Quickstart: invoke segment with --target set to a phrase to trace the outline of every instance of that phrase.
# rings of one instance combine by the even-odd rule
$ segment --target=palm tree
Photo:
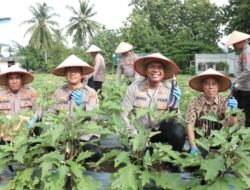
[[[93,12],[93,6],[89,6],[89,2],[85,0],[79,0],[80,7],[79,11],[77,11],[71,6],[67,6],[67,8],[73,12],[73,16],[69,19],[70,23],[66,26],[67,30],[67,35],[72,35],[73,33],[73,42],[79,47],[83,46],[84,42],[86,42],[87,41],[89,36],[93,38],[95,33],[99,30],[101,26],[98,22],[91,20],[91,16],[92,17],[97,14],[95,13],[97,12]]]
[[[44,51],[45,61],[47,66],[47,49],[51,47],[53,43],[52,42],[52,31],[54,28],[54,26],[58,27],[59,26],[57,22],[53,20],[52,21],[52,17],[59,16],[59,15],[55,13],[51,13],[52,10],[53,12],[53,8],[49,6],[48,7],[46,3],[37,3],[36,6],[30,6],[29,10],[30,10],[33,16],[30,20],[27,20],[21,23],[22,25],[25,24],[31,25],[30,26],[27,30],[24,35],[25,36],[30,33],[31,37],[29,41],[29,45],[30,45],[36,49],[40,49],[40,50]]]

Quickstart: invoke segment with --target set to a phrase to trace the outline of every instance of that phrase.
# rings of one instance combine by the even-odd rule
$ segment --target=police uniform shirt
[[[125,77],[134,79],[135,77],[134,63],[135,61],[138,57],[137,55],[133,53],[129,53],[128,55],[124,57],[124,56],[121,57],[118,62],[116,77],[116,80],[119,80],[121,76],[122,72],[125,76]]]
[[[20,89],[17,93],[13,93],[8,87],[5,87],[0,90],[0,112],[5,114],[7,115],[14,114],[18,114],[22,111],[28,111],[34,108],[35,107],[36,97],[37,95],[35,90],[29,87],[25,86],[24,86],[20,88]]]
[[[53,99],[55,102],[55,104],[49,108],[49,112],[56,113],[56,111],[65,110],[70,114],[72,114],[73,110],[73,108],[77,106],[75,102],[71,97],[72,90],[69,89],[67,84],[65,85],[64,85],[54,93],[53,98]],[[87,111],[92,110],[99,107],[99,103],[96,91],[86,85],[82,85],[82,83],[79,88],[83,93],[83,107],[84,111]]]
[[[240,55],[238,62],[237,69],[236,74],[237,72],[237,83],[240,85],[237,88],[242,91],[250,91],[250,47],[247,43],[246,45],[243,49],[242,53]]]
[[[94,67],[93,78],[94,76],[94,81],[96,81],[103,82],[105,79],[105,62],[103,57],[99,52],[95,57],[93,63]]]
[[[143,108],[147,109],[156,106],[159,114],[164,112],[168,107],[168,99],[170,92],[170,85],[169,83],[165,81],[160,83],[158,87],[153,89],[149,88],[149,85],[147,79],[143,79],[145,80],[136,81],[131,84],[128,88],[126,92],[126,94],[123,100],[122,106],[124,111],[122,114],[122,116],[127,125],[127,126],[132,133],[136,133],[136,129],[133,126],[128,120],[128,116],[129,114],[132,110],[136,112],[136,109]],[[146,116],[142,116],[139,120],[142,125],[147,129],[151,129],[153,127],[158,130],[159,126],[149,114],[144,115]]]

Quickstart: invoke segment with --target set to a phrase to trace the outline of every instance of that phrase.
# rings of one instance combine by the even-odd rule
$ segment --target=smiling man
[[[55,92],[53,96],[53,100],[57,103],[51,107],[48,112],[57,113],[61,110],[65,110],[71,115],[74,107],[78,106],[82,106],[84,111],[91,110],[98,107],[99,103],[97,95],[95,90],[86,85],[82,84],[81,81],[83,75],[87,75],[93,72],[94,68],[89,65],[85,62],[76,56],[75,55],[71,55],[62,62],[57,68],[52,71],[53,74],[57,76],[65,76],[68,83],[64,85]]]
[[[156,106],[158,114],[165,112],[169,107],[171,86],[166,80],[171,78],[177,75],[179,70],[176,64],[170,60],[159,53],[154,54],[150,55],[137,59],[134,66],[136,72],[145,77],[145,79],[134,81],[128,88],[122,104],[123,110],[124,110],[122,115],[131,135],[136,135],[138,131],[134,126],[134,123],[131,123],[128,118],[129,114],[135,114],[137,109],[148,109]],[[176,150],[181,151],[184,144],[186,135],[185,130],[182,126],[171,123],[155,121],[153,117],[147,114],[139,118],[139,123],[143,125],[147,130],[158,131],[161,133],[156,135],[151,138],[151,142],[166,142],[172,145],[173,149]],[[180,99],[181,93],[180,89],[177,87],[173,87],[173,96],[177,99],[175,107],[178,107],[178,103]]]
[[[34,80],[34,76],[30,73],[16,65],[14,65],[10,67],[7,70],[0,74],[0,84],[4,86],[5,87],[0,90],[0,113],[2,113],[6,115],[17,114],[18,114],[22,111],[27,110],[27,111],[33,109],[35,105],[36,98],[36,94],[35,90],[29,87],[23,85],[30,83]]]

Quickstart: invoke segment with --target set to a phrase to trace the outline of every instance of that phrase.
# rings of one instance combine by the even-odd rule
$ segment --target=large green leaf
[[[160,173],[159,172],[158,177],[155,178],[156,182],[156,185],[161,187],[165,189],[170,189],[183,190],[185,189],[185,185],[181,183],[181,178],[180,174],[168,173]]]
[[[218,180],[207,187],[207,190],[232,190],[232,189],[226,181],[221,179],[222,180]]]
[[[138,167],[134,165],[130,164],[126,166],[118,170],[118,171],[119,172],[114,174],[115,179],[112,184],[111,187],[115,187],[115,189],[138,190],[138,172],[140,171]]]
[[[17,150],[19,151],[13,154],[15,160],[20,161],[18,162],[23,163],[24,160],[23,160],[26,154],[27,148],[27,146],[23,146],[19,149]]]
[[[44,155],[40,158],[35,161],[38,163],[46,161],[50,162],[59,163],[59,162],[64,160],[64,155],[59,152],[57,149],[56,151],[50,152]]]
[[[144,186],[149,184],[152,183],[153,180],[154,182],[156,177],[159,177],[152,172],[148,171],[141,171],[141,175],[139,177],[141,180],[142,187],[144,187]]]
[[[205,170],[206,172],[205,176],[205,180],[212,180],[216,179],[220,171],[223,172],[226,170],[224,161],[222,157],[221,156],[217,156],[217,157],[213,159],[209,159],[205,160],[201,163],[201,169]]]
[[[90,157],[94,154],[93,152],[85,151],[86,152],[81,152],[78,156],[76,160],[77,164],[78,163],[85,160],[86,159]]]
[[[113,159],[118,155],[123,152],[120,150],[113,149],[113,150],[110,151],[110,152],[103,154],[103,155],[100,160],[95,164],[98,165],[106,161]]]
[[[130,160],[130,153],[128,152],[123,151],[125,152],[120,152],[114,160],[115,161],[115,165],[113,166],[118,167],[120,166],[118,165],[125,164],[127,165],[131,163]]]
[[[133,138],[134,139],[131,139],[133,150],[134,151],[139,151],[139,152],[144,150],[146,146],[147,141],[147,137],[143,134],[145,133],[140,133],[140,131],[138,135],[137,133]]]

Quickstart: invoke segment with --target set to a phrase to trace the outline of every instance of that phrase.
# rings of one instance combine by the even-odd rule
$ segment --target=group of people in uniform
[[[202,93],[199,96],[192,99],[187,109],[186,118],[186,128],[176,122],[176,119],[168,121],[158,121],[149,114],[140,117],[137,122],[144,126],[146,130],[159,131],[160,133],[150,138],[152,142],[166,142],[173,146],[173,150],[182,151],[187,136],[190,146],[190,153],[193,154],[203,150],[196,145],[195,139],[199,137],[195,132],[194,128],[198,127],[202,129],[205,135],[208,136],[211,130],[219,130],[222,126],[217,123],[204,120],[202,116],[211,113],[215,114],[220,120],[227,117],[228,126],[232,126],[238,122],[237,117],[233,115],[228,116],[224,115],[227,108],[233,109],[240,108],[245,112],[246,118],[245,123],[248,127],[250,123],[250,48],[247,41],[250,37],[250,35],[241,32],[235,31],[229,36],[227,46],[233,45],[235,49],[241,52],[238,64],[237,77],[234,83],[226,76],[213,69],[209,69],[190,80],[189,87]],[[123,112],[122,117],[130,135],[136,135],[138,131],[134,124],[130,119],[130,115],[135,114],[138,109],[148,109],[156,106],[156,111],[159,116],[166,111],[178,110],[179,104],[181,101],[182,92],[178,85],[171,85],[167,80],[172,78],[179,74],[179,69],[176,63],[159,53],[156,53],[142,57],[139,57],[132,52],[133,46],[127,43],[121,42],[114,52],[121,54],[117,70],[116,80],[120,79],[121,73],[132,82],[128,87],[122,103]],[[99,47],[92,45],[87,51],[93,58],[93,67],[74,55],[68,57],[57,67],[52,72],[55,76],[66,77],[67,83],[61,87],[54,93],[52,98],[56,103],[48,109],[49,112],[56,114],[62,110],[66,110],[70,117],[73,113],[73,108],[79,106],[85,111],[88,111],[99,107],[99,101],[97,91],[101,91],[103,83],[105,79],[105,62]],[[3,86],[0,91],[0,113],[8,115],[17,114],[24,110],[30,110],[35,109],[36,98],[36,94],[35,90],[25,85],[34,81],[34,76],[25,70],[17,66],[13,66],[0,74],[0,84]],[[237,88],[234,95],[227,98],[218,93],[228,90],[230,88]],[[93,77],[94,88],[89,87],[87,79]],[[30,120],[29,127],[32,127],[34,121]]]

